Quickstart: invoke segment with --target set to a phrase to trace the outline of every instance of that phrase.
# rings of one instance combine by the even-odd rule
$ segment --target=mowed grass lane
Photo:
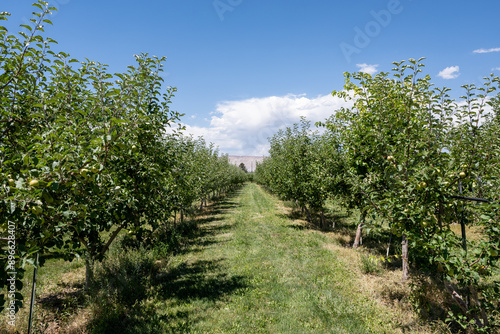
[[[280,202],[254,184],[247,184],[242,190],[219,205],[210,217],[205,219],[200,226],[199,236],[187,251],[171,259],[166,278],[172,281],[166,284],[168,290],[156,306],[166,330],[172,332],[207,333],[388,333],[393,331],[384,326],[384,316],[370,300],[363,299],[357,290],[355,277],[346,268],[347,264],[324,245],[329,241],[322,234],[302,229],[285,215],[279,207]]]

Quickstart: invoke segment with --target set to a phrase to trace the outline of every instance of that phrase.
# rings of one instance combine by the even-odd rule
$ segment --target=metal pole
[[[39,253],[37,253],[35,266],[34,268],[32,284],[31,300],[29,318],[28,330],[28,334],[32,333],[31,332],[32,326],[33,312],[35,297],[35,291],[36,283],[37,271],[39,259]]]
[[[452,198],[456,199],[472,201],[488,203],[490,202],[489,200],[485,199],[471,197],[457,196],[449,196]]]
[[[391,232],[389,241],[386,254],[386,260],[387,260],[389,256],[391,243],[393,235],[393,233]]]
[[[461,207],[462,208],[461,217],[461,223],[462,241],[462,245],[463,249],[467,252],[466,235],[465,225],[464,206],[463,201]],[[460,195],[462,195],[462,184],[460,180],[458,184],[459,186]]]
[[[467,255],[466,231],[465,228],[465,215],[464,211],[465,211],[463,200],[462,199],[461,212],[461,222],[462,242],[462,246],[465,251],[466,255]],[[466,291],[465,296],[466,307],[469,308],[469,293],[467,292]],[[458,182],[458,183],[460,194],[461,195],[463,194],[461,181]]]

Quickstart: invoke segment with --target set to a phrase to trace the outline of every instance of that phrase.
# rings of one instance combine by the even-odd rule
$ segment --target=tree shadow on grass
[[[223,201],[223,202],[216,204],[214,208],[212,209],[210,213],[213,215],[221,215],[227,213],[228,210],[234,209],[238,207],[238,204],[235,202]]]
[[[223,259],[209,261],[201,260],[191,263],[182,263],[177,266],[164,275],[161,275],[161,293],[162,297],[167,299],[174,298],[180,301],[189,301],[195,299],[204,299],[214,301],[219,299],[235,291],[246,287],[244,276],[230,276],[224,272],[222,263]]]
[[[231,225],[227,223],[223,224],[213,225],[207,226],[203,226],[198,230],[194,236],[188,239],[183,247],[175,251],[176,255],[184,254],[201,252],[207,247],[225,242],[226,241],[216,237],[226,232],[231,229]],[[212,220],[209,222],[215,222],[219,220]]]
[[[247,279],[243,276],[233,276],[227,273],[223,258],[211,260],[188,260],[174,266],[163,263],[151,254],[136,250],[129,253],[122,253],[115,259],[108,259],[108,270],[104,270],[100,278],[100,289],[94,298],[95,313],[88,327],[90,333],[190,333],[195,324],[205,318],[205,310],[214,308],[216,302],[247,287]],[[182,252],[186,253],[202,251],[206,247],[225,241],[218,237],[226,233],[231,229],[231,225],[223,220],[220,214],[215,215],[212,210],[209,217],[200,219],[198,223],[199,228],[190,237]],[[229,199],[216,205],[214,209],[223,213],[237,206]]]
[[[36,299],[37,304],[41,305],[43,309],[48,310],[54,312],[58,312],[62,310],[68,312],[72,312],[77,310],[85,301],[85,295],[83,289],[83,285],[81,284],[67,285],[69,284],[57,284],[61,289],[61,291],[39,297]]]
[[[91,333],[189,333],[194,325],[203,319],[204,308],[213,308],[216,301],[247,287],[246,279],[242,276],[231,276],[226,273],[222,259],[208,261],[200,260],[193,262],[183,262],[165,272],[157,270],[142,272],[138,271],[132,273],[140,278],[136,279],[127,279],[126,281],[140,286],[131,287],[144,293],[136,294],[132,298],[120,296],[120,288],[111,291],[105,291],[100,303],[96,303],[97,309],[89,327]],[[202,306],[198,306],[198,301],[202,302]]]
[[[354,241],[355,229],[356,225],[350,222],[351,216],[344,213],[334,213],[330,212],[325,214],[325,218],[328,226],[326,229],[322,228],[319,215],[312,215],[312,223],[307,220],[306,214],[301,212],[298,210],[289,210],[289,212],[277,214],[277,216],[283,219],[291,220],[294,222],[290,224],[287,227],[299,230],[316,230],[326,232],[337,232],[346,235],[351,236]]]
[[[283,213],[278,214],[278,217],[291,221],[286,227],[297,230],[312,230],[324,232],[334,232],[328,235],[334,239],[341,245],[347,248],[351,248],[354,242],[359,221],[359,214],[355,213],[350,213],[346,210],[334,209],[327,210],[325,217],[329,227],[327,230],[321,228],[319,217],[313,217],[313,222],[308,222],[305,214],[296,208]],[[387,248],[390,242],[390,254],[400,254],[401,247],[399,238],[386,230],[373,230],[369,233],[363,231],[362,238],[362,246],[373,254],[381,257],[387,255]],[[401,261],[393,260],[386,262],[386,268],[392,270],[401,269]]]
[[[217,238],[218,235],[226,233],[231,229],[231,224],[225,221],[221,215],[214,215],[212,211],[212,215],[205,218],[198,219],[196,223],[198,227],[186,238],[183,246],[175,250],[174,254],[178,255],[183,254],[200,252],[206,247],[224,242],[224,240]]]
[[[67,325],[78,325],[82,332],[91,333],[189,333],[194,324],[203,319],[203,308],[194,308],[189,304],[194,301],[201,301],[205,308],[212,307],[215,302],[246,287],[245,277],[228,275],[225,270],[223,259],[204,261],[185,262],[169,268],[167,259],[143,248],[120,248],[120,242],[112,245],[112,251],[100,267],[101,271],[96,271],[96,284],[90,296],[83,292],[83,284],[60,284],[61,291],[39,298],[38,302],[46,315],[40,325],[47,325],[47,321],[58,326],[62,325],[61,315],[71,317],[76,316],[88,304],[92,315],[89,320]],[[224,214],[236,208],[239,204],[233,199],[240,193],[236,191],[217,203],[211,204],[206,216],[191,222],[187,221],[175,232],[181,236],[181,243],[175,254],[195,253],[213,245],[227,241],[219,236],[227,234],[232,225],[224,220]]]

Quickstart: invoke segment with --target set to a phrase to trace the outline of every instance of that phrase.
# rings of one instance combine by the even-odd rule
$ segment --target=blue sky
[[[146,1],[116,0],[55,0],[49,2],[60,9],[51,19],[55,25],[46,28],[47,34],[59,43],[55,50],[68,52],[76,59],[89,58],[109,65],[111,72],[122,72],[134,62],[133,55],[141,52],[167,57],[164,74],[166,85],[178,87],[178,91],[172,105],[174,109],[186,114],[183,119],[190,133],[203,136],[220,147],[221,152],[242,155],[266,155],[267,140],[278,128],[290,125],[304,115],[314,122],[324,119],[343,104],[330,96],[331,91],[343,89],[343,71],[390,71],[392,62],[412,58],[427,57],[424,74],[430,74],[435,84],[452,88],[454,96],[460,96],[460,86],[469,83],[481,84],[482,78],[492,72],[500,73],[500,2],[496,0],[467,1],[391,0],[328,1],[310,0],[152,0]],[[13,13],[6,26],[14,32],[24,20],[31,17],[33,0],[2,0],[0,10]]]

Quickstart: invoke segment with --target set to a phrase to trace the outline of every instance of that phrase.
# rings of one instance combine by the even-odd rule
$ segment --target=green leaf
[[[32,30],[32,28],[28,25],[21,25],[19,26],[25,28],[31,32]]]

